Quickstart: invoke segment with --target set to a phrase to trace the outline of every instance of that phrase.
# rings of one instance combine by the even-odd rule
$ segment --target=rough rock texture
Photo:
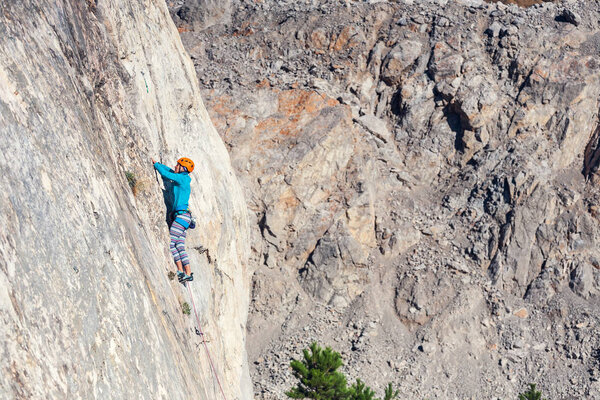
[[[202,31],[182,33],[183,42],[193,57],[210,113],[227,145],[253,214],[252,249],[253,278],[248,347],[257,398],[280,399],[293,381],[287,364],[312,340],[333,346],[345,356],[350,376],[360,376],[379,391],[385,382],[393,381],[407,398],[511,398],[529,382],[537,382],[549,398],[600,398],[598,340],[600,273],[598,192],[600,63],[599,2],[576,1],[538,4],[530,8],[472,0],[450,1],[240,1],[233,1],[231,22]]]
[[[231,0],[180,0],[175,2],[171,1],[168,2],[172,17],[177,24],[180,31],[193,30],[201,30],[217,24],[229,23],[231,18]]]
[[[161,399],[217,399],[219,394],[192,317],[182,314],[182,304],[190,301],[186,290],[166,275],[175,268],[168,252],[168,234],[163,197],[150,163],[151,156],[170,164],[183,153],[196,161],[196,171],[192,175],[192,208],[201,227],[189,233],[188,246],[196,278],[191,288],[218,372],[230,399],[248,399],[252,397],[245,350],[245,329],[249,291],[247,215],[244,200],[226,151],[202,103],[193,67],[163,1],[33,1],[0,2],[0,267],[0,399],[132,398]],[[125,176],[137,179],[134,195]],[[208,256],[194,250],[201,245],[209,249]]]

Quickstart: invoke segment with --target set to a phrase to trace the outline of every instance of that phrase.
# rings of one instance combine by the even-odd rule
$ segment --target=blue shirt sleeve
[[[161,175],[162,176],[175,182],[178,184],[183,184],[185,179],[184,175],[175,173],[173,170],[166,166],[160,163],[156,162],[154,165],[154,167]]]

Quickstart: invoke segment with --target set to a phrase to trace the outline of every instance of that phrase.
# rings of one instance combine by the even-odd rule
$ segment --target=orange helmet
[[[176,162],[180,165],[186,168],[187,168],[188,172],[192,172],[194,168],[194,164],[192,160],[188,158],[184,157],[182,157]]]

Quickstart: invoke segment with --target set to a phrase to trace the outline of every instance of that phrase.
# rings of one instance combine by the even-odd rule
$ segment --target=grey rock
[[[408,21],[406,17],[403,17],[399,19],[398,20],[396,23],[397,25],[404,26],[408,25]]]
[[[579,26],[581,22],[581,18],[578,14],[571,10],[567,8],[564,8],[560,13],[558,17],[559,19],[568,23],[570,23],[576,26]]]
[[[381,140],[385,143],[388,143],[391,139],[391,135],[388,129],[385,121],[372,115],[364,115],[356,119],[359,125],[360,125],[376,137]]]
[[[489,36],[494,37],[494,38],[499,36],[500,32],[503,27],[503,25],[497,21],[494,21],[488,28],[486,31],[486,32]]]
[[[436,346],[432,343],[428,342],[424,342],[419,346],[419,350],[428,355],[434,354],[436,351]]]
[[[571,272],[571,278],[570,285],[573,291],[584,298],[588,298],[593,295],[598,295],[598,274],[590,264],[582,263]]]
[[[344,355],[348,367],[375,381],[391,369],[386,360],[408,360],[411,370],[394,380],[406,398],[470,398],[484,393],[491,398],[517,397],[520,382],[538,371],[547,397],[564,397],[564,373],[579,377],[572,391],[589,390],[588,398],[600,397],[597,389],[583,384],[593,366],[588,355],[600,342],[579,323],[597,324],[597,251],[593,245],[599,238],[600,199],[593,189],[598,179],[597,94],[600,90],[597,56],[598,22],[585,16],[599,12],[597,3],[575,0],[566,6],[583,17],[577,30],[555,22],[558,7],[550,3],[526,9],[499,3],[466,5],[443,1],[372,3],[327,1],[269,2],[262,5],[247,1],[232,13],[232,26],[181,36],[194,57],[200,80],[214,82],[205,92],[208,108],[230,150],[232,162],[242,182],[251,214],[253,264],[261,266],[253,281],[248,343],[254,357],[278,354],[297,358],[308,343],[303,327],[324,345],[333,343]],[[294,379],[287,369],[276,364],[251,366],[258,398],[282,398]],[[429,358],[418,348],[424,341],[436,343],[436,352]],[[276,74],[265,76],[264,69],[279,59],[285,61]],[[210,60],[197,41],[215,42]],[[384,316],[376,329],[369,328],[373,315]],[[383,128],[375,140],[376,125],[366,128],[371,117]],[[529,354],[535,343],[548,343],[546,349]],[[341,326],[329,317],[343,314]],[[241,36],[246,26],[261,27]],[[246,86],[229,76],[245,77]],[[468,371],[478,371],[476,383]]]
[[[384,81],[391,85],[398,84],[409,69],[421,54],[422,48],[421,42],[416,40],[405,40],[407,41],[402,41],[391,50],[386,57],[383,68],[382,75]]]
[[[231,16],[231,0],[184,0],[182,5],[177,9],[175,14],[180,26],[191,26],[192,29],[198,31],[203,30],[217,24],[224,24],[229,23]]]

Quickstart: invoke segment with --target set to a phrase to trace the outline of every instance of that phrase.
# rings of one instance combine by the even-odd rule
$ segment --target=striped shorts
[[[176,219],[172,222],[169,233],[171,238],[170,245],[170,250],[175,262],[180,261],[185,266],[189,264],[189,259],[185,249],[186,230],[190,223],[191,219],[191,215],[188,212],[183,214],[177,215]]]

